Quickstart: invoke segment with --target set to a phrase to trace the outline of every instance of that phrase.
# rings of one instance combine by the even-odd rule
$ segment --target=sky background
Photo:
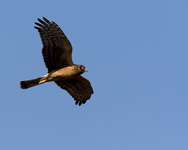
[[[188,35],[188,0],[52,0],[34,0],[30,1],[22,0],[13,1],[3,0],[0,3],[0,16],[1,20],[0,31],[0,47],[1,51],[0,60],[1,76],[0,113],[0,150],[6,150],[110,150],[188,150]],[[47,73],[41,54],[42,45],[38,32],[33,27],[36,20],[44,16],[57,23],[65,33],[73,45],[73,59],[75,63],[86,65],[89,71],[83,75],[90,80],[95,93],[88,102],[80,107],[75,105],[71,96],[53,83],[48,83],[26,90],[19,89],[19,81],[30,79],[41,76]]]

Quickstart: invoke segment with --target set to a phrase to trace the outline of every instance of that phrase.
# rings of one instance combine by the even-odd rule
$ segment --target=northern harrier
[[[43,17],[43,20],[39,19],[38,18],[39,23],[34,22],[37,26],[33,27],[37,29],[40,35],[42,42],[43,46],[42,51],[44,61],[46,66],[48,70],[48,74],[38,78],[29,80],[23,81],[20,82],[20,86],[22,89],[26,89],[46,82],[54,81],[61,88],[65,90],[74,98],[75,102],[75,104],[82,105],[80,104],[85,104],[88,99],[90,99],[91,95],[92,93],[93,95],[93,90],[89,81],[80,75],[83,73],[89,70],[83,65],[77,65],[73,63],[72,58],[72,48],[71,44],[67,38],[64,33],[56,23],[52,21],[52,22],[47,19]]]

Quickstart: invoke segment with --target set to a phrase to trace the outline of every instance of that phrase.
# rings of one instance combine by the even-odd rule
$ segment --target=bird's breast
[[[66,67],[55,71],[52,71],[52,72],[48,74],[48,79],[49,81],[53,81],[64,80],[72,78],[75,76],[81,74],[77,72],[73,66],[68,66],[70,67]]]

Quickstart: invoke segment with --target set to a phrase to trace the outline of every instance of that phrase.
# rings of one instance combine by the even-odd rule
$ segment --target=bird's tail
[[[36,86],[45,82],[47,81],[43,78],[45,77],[40,77],[38,78],[24,81],[20,81],[20,86],[22,89],[26,89],[31,87]]]

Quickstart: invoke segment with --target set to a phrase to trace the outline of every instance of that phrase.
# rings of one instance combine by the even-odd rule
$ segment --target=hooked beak
[[[88,72],[88,70],[89,69],[85,68],[85,72]]]

